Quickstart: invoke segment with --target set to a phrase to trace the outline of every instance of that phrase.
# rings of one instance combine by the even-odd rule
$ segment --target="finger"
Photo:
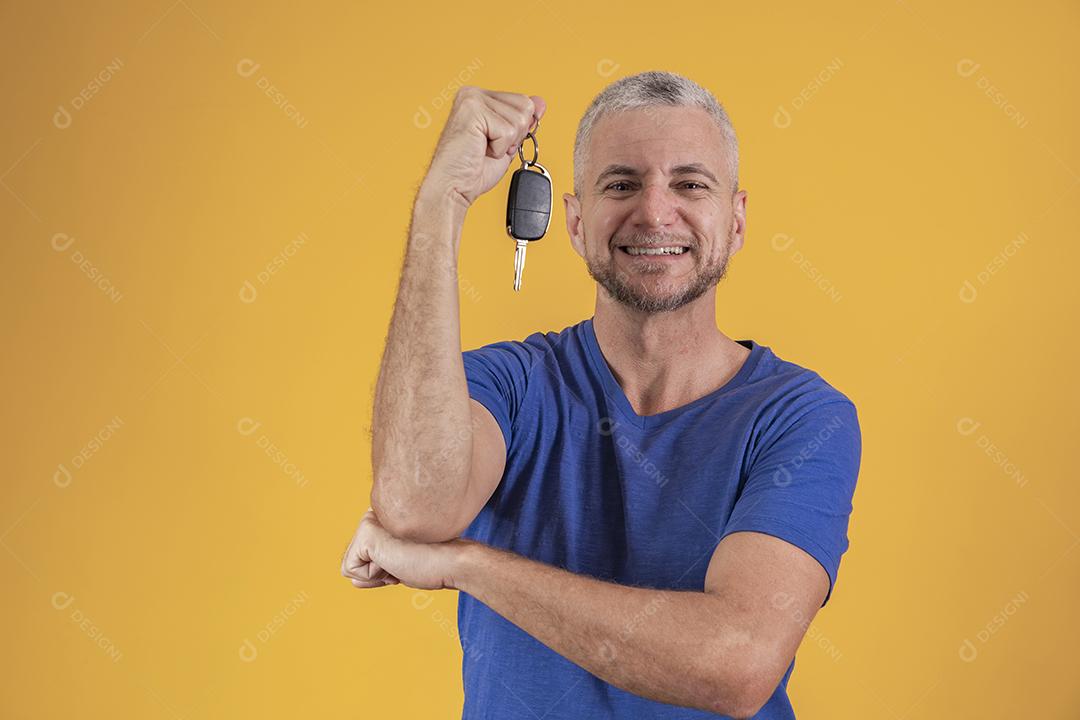
[[[373,561],[370,561],[350,571],[344,575],[351,580],[366,586],[375,586],[381,584],[395,584],[399,582],[397,578]]]
[[[348,573],[351,555],[355,541],[355,536],[346,548],[342,556],[341,563],[341,571],[344,576]]]
[[[497,98],[487,98],[488,105],[511,123],[514,129],[512,141],[512,146],[514,150],[519,146],[534,123],[534,107],[531,101],[526,99],[526,105],[524,109],[518,104],[513,104]]]
[[[362,573],[367,573],[367,567],[371,561],[370,557],[362,544],[361,545],[355,537],[346,552],[342,565],[342,574],[346,576],[360,577]]]
[[[546,111],[546,102],[542,97],[535,95],[529,97],[534,105],[535,110],[534,115],[536,119],[536,124],[538,125],[540,120]]]
[[[374,561],[369,560],[347,568],[343,574],[347,577],[365,581],[381,580],[393,576],[387,571]]]
[[[368,580],[373,579],[374,575],[381,569],[376,565],[370,562],[361,562],[349,566],[341,573],[346,577],[363,580]]]
[[[353,579],[351,583],[355,588],[366,589],[391,586],[390,585],[398,584],[397,579],[378,581],[365,581]]]
[[[522,115],[530,117],[536,114],[536,110],[535,103],[530,96],[520,93],[515,93],[499,91],[488,91],[488,96],[513,107]]]
[[[535,95],[527,96],[523,94],[496,91],[492,91],[488,94],[494,98],[513,107],[521,115],[527,118],[526,130],[521,133],[520,138],[524,139],[526,132],[531,131],[536,127],[546,111],[546,102],[541,96]]]
[[[484,114],[484,119],[488,126],[486,132],[489,139],[487,156],[497,158],[511,154],[511,150],[516,151],[519,130],[516,110],[511,106],[491,98],[486,98],[484,102],[487,110]]]
[[[345,550],[342,556],[341,563],[341,570],[343,575],[346,574],[350,567],[358,563],[356,559],[358,554],[353,550],[357,545],[360,532],[360,528],[362,528],[366,520],[370,522],[369,517],[374,519],[374,514],[373,510],[370,506],[363,515],[353,536]]]
[[[509,119],[513,122],[516,132],[515,141],[518,146],[524,140],[527,133],[531,132],[538,122],[537,115],[537,107],[529,97],[521,96],[524,100],[524,104],[515,103],[513,104],[498,100],[497,101],[502,103],[502,107],[509,109]]]

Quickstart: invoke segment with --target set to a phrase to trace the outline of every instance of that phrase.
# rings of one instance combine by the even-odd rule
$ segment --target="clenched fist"
[[[456,94],[449,116],[441,134],[430,166],[421,187],[421,192],[446,193],[468,207],[481,195],[495,186],[504,175],[526,135],[539,121],[546,109],[546,102],[541,97],[489,90],[465,85]]]
[[[363,517],[350,544],[343,555],[341,572],[357,588],[372,588],[401,583],[413,588],[431,590],[455,587],[453,576],[457,568],[463,546],[469,542],[461,539],[440,543],[425,544],[397,538],[389,533],[381,524],[370,507]]]

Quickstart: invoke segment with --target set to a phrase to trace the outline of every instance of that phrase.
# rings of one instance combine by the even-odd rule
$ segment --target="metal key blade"
[[[515,292],[520,290],[522,276],[525,263],[528,241],[524,240],[517,240],[515,254],[515,267],[514,288]]]

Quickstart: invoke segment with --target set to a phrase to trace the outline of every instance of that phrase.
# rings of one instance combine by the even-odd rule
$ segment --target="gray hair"
[[[608,85],[595,97],[580,121],[575,140],[573,161],[574,167],[574,193],[580,198],[583,185],[583,174],[593,127],[601,117],[622,111],[660,106],[673,106],[698,107],[707,111],[720,129],[727,147],[728,170],[733,192],[738,189],[738,145],[736,135],[727,113],[711,92],[684,76],[664,71],[648,71],[620,79]]]

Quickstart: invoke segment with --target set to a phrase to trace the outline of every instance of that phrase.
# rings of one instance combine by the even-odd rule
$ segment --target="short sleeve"
[[[861,457],[861,434],[855,405],[846,399],[815,404],[780,431],[761,451],[753,461],[746,482],[723,531],[723,536],[740,531],[754,531],[778,537],[804,550],[822,565],[829,577],[829,588],[822,607],[828,602],[836,582],[840,559],[848,547],[847,530]]]
[[[507,450],[511,447],[511,429],[525,395],[529,375],[535,360],[535,351],[521,341],[501,341],[462,353],[469,395],[487,408],[501,428]]]

